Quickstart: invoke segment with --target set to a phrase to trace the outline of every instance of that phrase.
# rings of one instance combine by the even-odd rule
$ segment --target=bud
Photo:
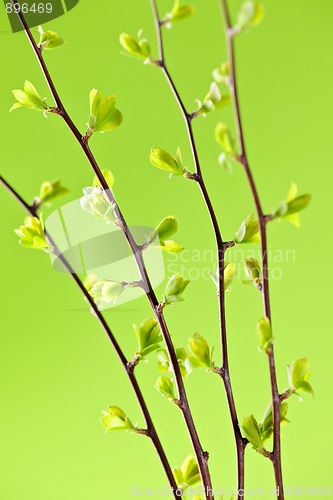
[[[139,344],[139,348],[136,354],[143,358],[150,353],[160,348],[160,342],[162,342],[162,338],[158,324],[155,318],[151,318],[146,320],[141,324],[139,328],[135,325],[133,325]]]
[[[99,280],[93,284],[89,293],[93,297],[95,302],[99,304],[104,303],[108,304],[113,303],[115,304],[119,296],[124,290],[126,286],[124,283],[113,281]]]
[[[210,85],[210,89],[203,102],[201,108],[201,110],[205,113],[209,112],[215,109],[216,104],[221,100],[221,94],[220,90],[217,85],[215,81]]]
[[[42,26],[38,26],[38,31],[40,35],[39,47],[43,49],[44,50],[51,50],[56,48],[64,44],[64,40],[63,39],[59,37],[57,33],[52,31],[48,31],[44,32]]]
[[[232,263],[225,262],[224,267],[224,290],[229,292],[231,283],[233,282],[236,276],[237,271],[237,267],[236,264]]]
[[[138,40],[126,33],[121,33],[119,40],[121,45],[128,55],[139,58],[146,60],[144,61],[149,61],[151,52],[150,46],[147,40],[141,38],[142,31],[139,32]]]
[[[244,417],[242,427],[244,431],[245,436],[253,447],[254,448],[259,450],[263,450],[264,449],[264,445],[261,437],[260,430],[259,426],[257,421],[253,415],[252,415],[248,417]]]
[[[168,372],[173,373],[172,367],[170,366],[170,362],[168,354],[165,349],[159,349],[157,353],[158,363],[158,370],[161,372]],[[178,363],[182,377],[186,377],[188,374],[185,364],[187,358],[188,358],[189,354],[187,350],[183,348],[176,349],[176,354]]]
[[[164,376],[160,376],[157,380],[155,386],[156,389],[165,397],[172,401],[176,400],[174,393],[173,384],[172,380]]]
[[[107,224],[111,223],[115,223],[116,217],[114,211],[114,204],[111,203],[106,194],[101,188],[87,187],[83,189],[84,196],[80,199],[81,207],[84,210],[88,212],[95,217],[99,219],[104,220]]]
[[[244,2],[238,14],[237,19],[237,27],[241,30],[249,29],[258,25],[261,23],[264,17],[264,6],[256,0],[250,0]]]
[[[264,442],[270,438],[273,434],[274,430],[273,421],[272,408],[272,404],[270,404],[267,409],[261,422],[259,425],[260,433],[262,441]],[[280,425],[282,425],[290,422],[286,417],[288,410],[288,403],[285,401],[283,401],[280,406]]]
[[[131,431],[135,431],[135,428],[130,420],[123,410],[116,406],[110,406],[107,411],[102,411],[102,415],[101,422],[106,431],[117,430]]]
[[[196,11],[195,7],[191,5],[186,5],[182,6],[178,5],[180,4],[179,0],[175,0],[175,2],[171,12],[170,13],[166,15],[166,18],[171,21],[177,21],[186,19],[194,15]]]
[[[242,223],[237,233],[234,241],[237,243],[256,243],[260,241],[260,237],[259,226],[258,222],[255,218],[254,214],[250,214]]]
[[[311,200],[311,194],[306,194],[297,196],[298,189],[296,184],[292,183],[291,187],[288,194],[287,199],[281,202],[278,208],[274,214],[274,218],[278,219],[281,218],[288,220],[297,227],[301,226],[300,225],[300,221],[299,212],[303,210],[307,207]]]
[[[21,225],[20,228],[15,230],[16,235],[20,238],[19,243],[23,246],[29,248],[41,249],[47,252],[50,248],[50,246],[46,239],[45,235],[43,219],[42,214],[38,217],[40,218],[29,216],[25,217],[24,225]]]
[[[17,102],[11,107],[10,111],[14,110],[20,107],[26,107],[38,111],[46,112],[52,110],[45,102],[37,92],[35,88],[32,83],[27,80],[24,83],[24,90],[16,89],[12,91],[13,94]]]
[[[273,338],[272,334],[271,325],[270,321],[268,317],[264,317],[259,320],[257,324],[257,334],[259,338],[259,349],[266,352],[267,353],[269,349],[273,342]]]
[[[207,342],[203,336],[198,333],[195,333],[192,338],[189,339],[188,346],[194,358],[195,358],[196,362],[192,359],[188,359],[186,366],[192,369],[197,367],[202,366],[209,368],[213,367],[212,353]]]
[[[179,302],[185,300],[181,296],[187,286],[191,282],[183,278],[180,273],[176,273],[169,280],[166,286],[164,294],[164,299],[167,305],[173,302]]]
[[[180,468],[178,467],[174,468],[173,472],[178,488],[184,490],[190,487],[193,487],[197,485],[201,484],[201,479],[200,474],[197,463],[194,457],[188,456],[184,461]]]
[[[94,132],[104,132],[111,131],[119,127],[123,120],[122,113],[115,107],[116,103],[116,96],[111,96],[103,97],[100,91],[96,89],[92,89],[90,93],[90,114],[88,126],[85,137],[89,139]]]
[[[302,358],[294,361],[291,365],[287,365],[289,382],[290,388],[294,391],[302,391],[310,393],[314,397],[314,392],[308,380],[310,376],[310,364],[308,358]]]
[[[218,83],[223,83],[227,85],[229,85],[230,70],[230,66],[228,62],[224,62],[220,67],[215,69],[213,72],[213,76],[214,80]]]
[[[221,122],[218,122],[215,129],[215,137],[216,141],[221,147],[223,151],[226,155],[234,155],[235,153],[235,142],[231,135],[229,128],[227,125]]]
[[[162,170],[168,171],[173,175],[184,175],[185,170],[181,162],[180,154],[177,159],[172,156],[166,151],[160,148],[151,148],[151,150],[149,158],[152,165]]]
[[[260,286],[262,283],[262,274],[261,267],[257,259],[253,258],[247,258],[249,259],[245,259],[245,267],[246,273],[249,278],[256,286]]]

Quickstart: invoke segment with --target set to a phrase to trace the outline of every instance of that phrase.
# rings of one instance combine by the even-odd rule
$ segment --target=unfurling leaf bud
[[[242,425],[244,432],[245,436],[254,449],[256,449],[260,451],[264,449],[264,444],[262,440],[259,426],[257,421],[253,415],[248,417],[244,417]]]
[[[260,24],[264,17],[264,7],[261,3],[256,0],[248,0],[243,3],[237,17],[237,26],[239,30],[244,30],[252,28]]]
[[[228,62],[224,62],[226,63],[221,64],[221,66],[213,71],[213,76],[214,80],[218,83],[224,83],[227,85],[229,85],[230,70],[230,66]]]
[[[64,40],[60,37],[59,37],[57,33],[52,31],[48,31],[44,32],[42,26],[38,26],[38,31],[40,35],[39,47],[43,49],[44,50],[51,50],[56,48],[64,44]]]
[[[312,387],[308,381],[310,374],[310,364],[308,358],[302,358],[294,361],[291,365],[287,365],[289,382],[291,390],[294,392],[297,391],[302,391],[310,393],[314,397],[314,393]]]
[[[225,262],[224,267],[224,288],[225,292],[230,290],[230,286],[234,280],[236,276],[237,271],[237,267],[236,264],[232,263]]]
[[[200,474],[197,462],[193,456],[188,456],[184,461],[180,468],[178,467],[174,468],[173,472],[178,488],[182,490],[185,490],[190,487],[193,487],[200,484],[201,482]]]
[[[221,122],[218,122],[215,129],[215,136],[216,142],[220,145],[222,149],[225,154],[231,156],[235,154],[235,142],[231,135],[229,128],[227,125]]]
[[[162,170],[168,171],[173,175],[184,175],[185,170],[181,162],[180,151],[176,159],[166,151],[160,148],[155,147],[151,150],[149,158],[152,165]]]
[[[104,178],[108,185],[110,189],[114,186],[115,179],[111,171],[107,169],[105,169],[101,171]],[[95,176],[93,180],[93,186],[94,188],[101,187],[100,181],[99,180],[97,176]]]
[[[184,301],[183,297],[181,296],[187,286],[191,281],[184,279],[180,273],[175,273],[169,280],[166,286],[164,293],[164,300],[167,305],[174,302]]]
[[[211,351],[207,342],[203,336],[198,333],[195,333],[192,338],[189,339],[188,345],[190,352],[191,350],[192,355],[187,358],[185,362],[185,365],[189,373],[194,369],[198,367],[205,367],[209,369],[214,366],[212,359],[213,350]]]
[[[180,6],[180,2],[179,0],[175,0],[175,2],[171,12],[166,15],[165,18],[168,23],[170,23],[174,21],[178,21],[186,19],[194,15],[196,11],[195,7],[192,5],[188,5]]]
[[[237,243],[256,243],[260,241],[260,237],[259,226],[258,222],[255,218],[254,214],[250,214],[242,223],[237,233],[234,241]]]
[[[259,349],[263,351],[268,352],[273,342],[273,339],[271,325],[270,321],[268,317],[263,317],[258,321],[257,326],[257,334],[259,338]]]
[[[168,372],[172,373],[173,372],[167,351],[164,349],[159,349],[157,353],[158,363],[158,368],[160,372]],[[176,348],[176,354],[178,363],[182,377],[187,377],[188,373],[186,369],[185,362],[189,355],[188,351],[183,348]]]
[[[158,324],[155,318],[149,318],[142,323],[139,328],[135,325],[133,325],[139,344],[139,348],[136,354],[141,358],[143,358],[150,353],[160,348],[160,343],[162,340],[162,338]]]
[[[111,203],[106,194],[101,188],[87,187],[83,189],[84,196],[80,199],[81,207],[95,217],[99,219],[104,220],[107,224],[116,222],[116,217],[114,211],[114,205]]]
[[[103,416],[101,418],[101,422],[106,431],[117,430],[131,431],[134,432],[135,428],[130,420],[123,410],[116,406],[110,406],[107,411],[102,411]]]
[[[24,225],[21,225],[20,228],[15,230],[16,235],[20,238],[19,243],[23,246],[29,248],[39,249],[43,250],[47,252],[50,248],[50,246],[46,239],[42,214],[40,214],[39,218],[30,216],[25,217]]]
[[[250,280],[250,283],[252,283],[256,286],[260,288],[262,284],[262,272],[261,267],[257,259],[253,258],[247,258],[249,259],[245,259],[245,267],[246,273]]]
[[[110,96],[104,97],[98,89],[92,89],[90,93],[90,114],[88,126],[85,136],[86,140],[90,138],[94,132],[106,132],[111,131],[119,127],[123,120],[123,115],[116,107],[116,96]]]
[[[14,110],[20,107],[26,107],[38,111],[46,112],[51,110],[52,108],[48,106],[45,102],[37,92],[33,84],[27,80],[24,83],[24,90],[16,89],[12,91],[13,94],[17,102],[11,107],[10,111]]]
[[[287,220],[293,224],[299,228],[300,224],[299,212],[303,210],[307,207],[311,200],[311,194],[306,194],[297,196],[298,189],[296,184],[292,183],[290,190],[288,194],[287,199],[281,202],[279,207],[274,214],[274,219],[280,219],[282,218]]]
[[[172,236],[178,231],[178,221],[172,216],[168,216],[162,220],[154,230],[151,235],[151,240],[154,240],[158,235],[159,241],[163,241],[167,240]]]
[[[163,376],[160,376],[157,380],[155,386],[155,387],[163,396],[172,401],[175,401],[175,396],[174,391],[173,384],[172,380],[167,377]]]
[[[149,62],[150,58],[151,51],[150,46],[147,40],[141,38],[142,31],[140,31],[137,39],[126,33],[121,33],[119,40],[121,45],[128,55],[142,59]]]
[[[103,280],[99,280],[93,284],[89,293],[93,298],[96,303],[100,305],[104,303],[107,304],[113,303],[115,304],[120,294],[125,290],[126,284],[120,282]]]
[[[259,426],[261,438],[263,442],[269,439],[273,434],[274,430],[273,421],[272,408],[272,404],[270,404],[267,409]],[[280,425],[285,424],[290,422],[286,417],[288,410],[288,403],[285,401],[283,401],[280,406]]]
[[[56,198],[66,194],[70,191],[66,187],[62,186],[60,180],[55,180],[50,182],[44,182],[41,186],[39,195],[36,200],[39,204],[39,207],[43,203],[50,203]]]

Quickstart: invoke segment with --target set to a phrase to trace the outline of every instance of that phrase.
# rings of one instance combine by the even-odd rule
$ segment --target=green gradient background
[[[311,208],[302,214],[302,228],[298,230],[286,222],[269,226],[269,242],[272,249],[295,251],[295,262],[281,262],[283,279],[273,280],[271,286],[278,379],[281,391],[288,382],[285,365],[297,357],[310,357],[315,398],[307,397],[301,405],[296,398],[290,401],[290,424],[282,429],[285,485],[312,487],[331,483],[331,322],[325,314],[331,307],[329,240],[331,220],[326,218],[333,174],[327,170],[333,159],[328,137],[333,109],[331,56],[333,3],[328,0],[283,0],[276,2],[266,0],[266,20],[257,30],[239,37],[236,44],[241,106],[249,155],[265,209],[270,211],[284,197],[292,180],[297,182],[301,192],[313,192]],[[134,422],[144,423],[129,384],[105,336],[68,276],[52,271],[47,255],[20,248],[13,230],[24,218],[23,210],[2,188],[0,192],[1,234],[1,422],[0,431],[1,453],[0,497],[6,500],[74,500],[131,499],[130,485],[156,488],[167,484],[151,443],[145,438],[124,433],[105,434],[99,422],[100,411],[112,403],[123,407]],[[177,240],[191,251],[214,249],[214,239],[203,202],[194,183],[168,177],[150,166],[147,157],[153,144],[174,151],[180,144],[186,165],[192,163],[182,118],[160,71],[119,55],[118,36],[121,31],[136,33],[140,27],[154,43],[154,29],[148,0],[121,2],[102,0],[97,4],[83,0],[72,12],[48,24],[68,41],[65,47],[45,56],[58,89],[74,121],[83,129],[88,118],[88,93],[93,86],[105,93],[115,93],[125,117],[123,127],[111,134],[94,136],[91,146],[102,168],[111,168],[116,178],[115,194],[130,224],[154,225],[169,213],[179,218],[181,225]],[[46,121],[42,115],[24,109],[8,114],[13,99],[10,90],[22,86],[25,78],[33,82],[44,97],[50,95],[25,36],[1,33],[2,75],[0,82],[1,173],[30,201],[42,181],[60,177],[71,192],[66,201],[80,197],[82,187],[91,184],[90,168],[71,135],[59,118],[51,115]],[[191,109],[196,98],[203,98],[211,81],[211,72],[225,57],[225,46],[218,0],[192,0],[197,7],[197,16],[165,33],[167,62],[187,106]],[[237,282],[227,298],[231,372],[239,417],[253,413],[260,418],[270,398],[267,360],[257,350],[255,323],[262,314],[260,298],[256,291]],[[223,388],[218,378],[199,370],[185,382],[204,448],[210,451],[210,465],[215,487],[233,487],[235,483],[235,460],[232,433]],[[195,130],[205,178],[226,239],[232,238],[242,219],[254,208],[247,183],[240,166],[230,176],[217,166],[218,147],[212,137],[218,119],[233,123],[231,108],[196,121]],[[205,335],[219,353],[218,324],[215,291],[210,281],[196,279],[187,290],[185,302],[165,312],[177,345],[182,345],[195,330]],[[152,388],[157,374],[153,354],[149,364],[140,365],[137,372],[172,465],[178,465],[192,451],[179,412]],[[105,313],[127,355],[131,356],[136,346],[131,324],[139,323],[151,314],[144,298]],[[248,448],[246,480],[248,488],[268,488],[274,485],[270,463]],[[171,1],[159,0],[161,13],[169,8]],[[235,13],[240,5],[239,0],[231,2]],[[207,261],[194,266],[207,267]]]

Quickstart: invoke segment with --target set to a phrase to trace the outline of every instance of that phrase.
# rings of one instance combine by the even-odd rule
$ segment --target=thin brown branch
[[[207,498],[211,499],[210,478],[207,459],[203,449],[194,423],[176,354],[167,325],[162,312],[159,307],[159,302],[152,287],[145,265],[140,247],[136,243],[111,190],[110,189],[88,145],[86,140],[79,131],[71,119],[64,106],[57,92],[44,60],[42,53],[35,41],[27,24],[22,13],[19,11],[18,16],[41,67],[43,73],[58,107],[58,112],[62,117],[72,132],[86,156],[91,166],[101,185],[105,191],[111,203],[115,204],[115,214],[120,222],[120,226],[133,253],[140,276],[145,288],[145,292],[155,316],[158,322],[174,375],[178,393],[179,399],[181,403],[180,407],[186,424],[197,460],[201,476],[204,484],[209,494]],[[12,0],[13,5],[18,2]]]
[[[269,288],[268,260],[267,249],[267,239],[266,228],[269,218],[264,214],[257,189],[247,156],[244,137],[244,131],[241,116],[238,93],[236,74],[234,44],[234,38],[237,32],[232,26],[228,10],[227,0],[221,0],[221,3],[226,25],[226,34],[229,58],[230,70],[230,88],[232,93],[236,119],[236,123],[240,146],[240,152],[239,159],[243,166],[249,183],[254,200],[258,216],[261,238],[261,247],[263,278],[262,293],[265,316],[272,322],[271,308]],[[278,498],[284,500],[283,482],[281,458],[280,412],[280,397],[277,383],[274,352],[274,347],[272,346],[268,353],[269,368],[271,387],[273,411],[274,437],[273,461]]]
[[[165,59],[162,32],[163,21],[160,20],[157,7],[156,0],[151,0],[151,4],[153,13],[158,45],[159,58],[158,65],[160,67],[181,111],[185,124],[191,148],[195,169],[194,179],[198,184],[206,206],[214,231],[216,242],[219,278],[218,289],[220,328],[222,359],[222,367],[219,373],[224,383],[227,397],[230,414],[233,427],[237,453],[238,473],[238,492],[244,491],[244,452],[246,444],[246,440],[242,437],[239,425],[230,376],[228,350],[226,318],[225,313],[224,269],[225,257],[226,250],[231,246],[229,242],[224,242],[214,208],[207,190],[202,171],[192,125],[193,115],[188,113],[181,97],[167,67]],[[241,494],[237,498],[242,499]]]
[[[172,470],[158,435],[148,408],[141,390],[134,373],[134,368],[126,358],[111,329],[86,288],[67,260],[62,254],[49,233],[45,232],[48,241],[52,247],[52,251],[62,263],[77,285],[90,306],[92,311],[107,335],[125,371],[133,390],[143,415],[147,427],[146,431],[141,433],[148,436],[153,443],[161,462],[170,485],[174,494],[174,498],[182,498],[182,495],[178,495],[177,490],[177,485],[174,478]],[[12,186],[0,175],[0,181],[4,186],[24,208],[31,216],[39,218],[36,210],[26,202]]]

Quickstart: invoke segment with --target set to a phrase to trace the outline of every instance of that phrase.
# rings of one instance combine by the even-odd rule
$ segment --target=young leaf
[[[201,367],[212,368],[214,365],[212,358],[212,353],[207,342],[203,336],[198,333],[195,333],[192,338],[189,339],[188,346],[190,351],[192,355],[187,358],[185,362],[185,366],[188,372],[192,372],[196,368]]]
[[[282,201],[274,214],[274,219],[280,219],[282,218],[287,220],[293,224],[299,228],[300,224],[299,212],[303,210],[307,207],[311,200],[311,194],[306,194],[297,196],[298,189],[296,184],[292,182],[291,187],[286,200]]]
[[[264,444],[262,440],[259,425],[257,421],[253,415],[248,417],[244,417],[242,427],[244,431],[245,436],[253,447],[254,448],[260,450],[264,450]]]
[[[186,19],[194,15],[196,11],[195,7],[192,5],[186,5],[180,6],[180,2],[179,0],[175,0],[174,5],[170,13],[166,15],[166,19],[170,22],[174,21],[178,21]]]
[[[102,170],[102,174],[110,189],[114,186],[115,179],[111,171],[107,169],[103,169],[105,170]],[[97,176],[95,176],[93,180],[93,186],[94,188],[101,187],[100,181],[99,180]]]
[[[50,246],[46,239],[42,214],[40,214],[39,218],[30,216],[25,217],[24,225],[21,225],[20,228],[15,230],[16,235],[20,238],[19,243],[23,246],[29,248],[39,249],[43,250],[47,252],[50,248]]]
[[[163,242],[161,242],[161,244],[159,246],[162,250],[168,253],[178,253],[184,250],[184,247],[171,240],[167,240]],[[157,245],[152,245],[155,246]]]
[[[141,30],[137,39],[133,37],[127,33],[121,33],[119,40],[121,45],[128,55],[141,59],[142,59],[146,62],[150,62],[150,57],[151,51],[150,46],[147,40],[141,38],[142,32]]]
[[[272,435],[274,431],[273,421],[272,404],[270,404],[266,410],[262,420],[259,426],[261,438],[263,442],[269,439]],[[282,425],[290,422],[286,417],[288,410],[288,403],[285,401],[283,401],[280,406],[280,425]]]
[[[231,156],[235,154],[235,142],[231,135],[229,128],[227,125],[221,122],[218,122],[215,129],[215,136],[216,142],[220,145],[222,149],[225,154]]]
[[[153,241],[158,235],[159,240],[163,242],[163,241],[167,240],[172,236],[178,231],[178,221],[172,216],[168,216],[162,220],[154,230],[149,238]]]
[[[158,363],[158,370],[161,372],[168,372],[172,373],[173,371],[171,367],[169,357],[165,349],[159,349],[157,353]],[[176,354],[178,363],[181,373],[182,377],[186,377],[188,374],[185,364],[187,358],[188,358],[189,354],[187,350],[183,348],[176,348]]]
[[[116,302],[119,296],[125,289],[125,284],[120,282],[113,281],[99,280],[91,287],[90,294],[93,298],[96,303],[99,304],[103,303],[108,304],[112,303],[116,304]]]
[[[101,188],[87,187],[83,189],[84,196],[80,200],[81,208],[97,218],[103,220],[108,224],[116,222],[116,217],[114,211],[114,205],[111,203],[106,194]]]
[[[175,302],[183,301],[182,294],[187,286],[191,281],[184,279],[180,273],[176,273],[170,278],[166,286],[164,293],[164,300],[166,304],[169,304]]]
[[[260,237],[259,226],[258,222],[255,218],[254,214],[250,214],[242,223],[236,235],[235,240],[236,243],[256,243],[260,241]]]
[[[252,282],[255,286],[260,287],[262,284],[262,272],[261,267],[257,259],[253,258],[249,258],[245,259],[245,267],[246,273],[250,280],[250,284]]]
[[[62,186],[60,180],[53,180],[55,181],[48,182],[44,182],[41,186],[39,196],[38,198],[39,204],[52,202],[56,197],[62,196],[68,193],[69,191],[66,187]]]
[[[241,30],[246,30],[254,27],[260,24],[264,17],[264,8],[262,4],[256,0],[248,0],[243,3],[237,17],[237,27]]]
[[[177,159],[172,156],[166,151],[160,148],[151,148],[149,159],[152,165],[162,170],[169,172],[173,175],[184,175],[185,170],[181,162],[179,155]]]
[[[101,422],[106,431],[116,430],[133,431],[135,430],[135,428],[130,420],[123,410],[116,406],[110,406],[107,411],[102,411],[103,416],[101,418]]]
[[[98,89],[92,89],[90,93],[90,116],[85,138],[89,139],[94,132],[106,132],[111,131],[119,127],[123,120],[123,115],[116,107],[116,96],[108,96],[104,97]]]
[[[167,377],[163,376],[160,376],[157,380],[155,386],[155,387],[163,396],[172,401],[176,400],[174,392],[173,384],[172,380]]]
[[[271,325],[269,318],[265,317],[263,317],[258,321],[257,326],[257,334],[259,338],[259,349],[266,352],[266,354],[269,350],[269,349],[273,342],[273,339]]]
[[[201,480],[199,471],[197,463],[194,457],[188,456],[184,461],[180,468],[178,467],[174,468],[173,472],[178,488],[182,490],[186,490],[188,488],[193,487],[200,484]]]
[[[287,365],[290,388],[294,391],[301,391],[310,393],[314,397],[314,393],[312,387],[308,381],[310,374],[310,364],[308,358],[303,358],[293,361],[292,365]]]
[[[136,354],[142,358],[146,356],[150,353],[160,348],[160,342],[162,342],[162,338],[158,324],[155,318],[149,318],[142,323],[139,328],[135,325],[133,325],[139,344],[139,348]]]
[[[10,111],[11,111],[20,107],[26,107],[38,111],[46,112],[52,109],[45,103],[45,99],[42,99],[35,88],[32,83],[27,80],[24,83],[24,90],[16,89],[12,91],[13,95],[17,101],[11,108]]]
[[[218,83],[223,83],[227,85],[228,87],[230,80],[230,64],[227,62],[223,62],[219,68],[214,69],[213,74],[213,76],[214,80]]]
[[[229,291],[231,289],[230,286],[234,280],[236,276],[237,271],[237,267],[236,264],[232,263],[225,262],[224,267],[224,289],[225,291]]]
[[[57,48],[62,45],[64,44],[64,40],[60,37],[59,37],[57,33],[52,31],[48,31],[44,32],[42,26],[38,26],[38,31],[40,35],[39,47],[43,49],[44,50],[51,50]]]

